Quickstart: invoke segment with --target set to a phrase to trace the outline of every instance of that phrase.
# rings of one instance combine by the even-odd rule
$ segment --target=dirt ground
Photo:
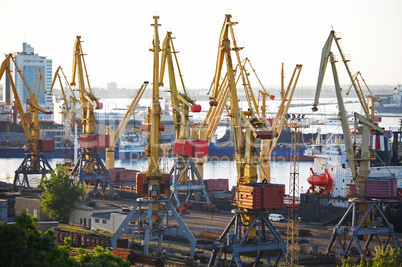
[[[191,210],[189,215],[182,215],[182,219],[193,234],[197,237],[203,231],[215,233],[218,237],[224,230],[234,215],[228,211],[221,211],[216,213],[197,211]],[[301,246],[305,246],[313,249],[319,255],[324,255],[330,239],[332,232],[334,226],[325,226],[316,224],[300,222],[299,227],[303,233],[311,234],[308,236],[302,236],[298,239]],[[284,241],[286,241],[287,222],[271,222]],[[111,202],[123,205],[132,206],[135,202],[128,200],[112,200]],[[378,245],[378,243],[373,241],[370,245],[369,249],[374,251],[374,246]],[[397,233],[398,241],[402,241],[402,233]],[[386,237],[379,237],[383,245],[385,243]],[[170,224],[175,225],[176,223],[171,216]],[[97,202],[102,202],[108,200],[96,199]],[[339,254],[338,249],[334,251],[336,255]],[[360,241],[362,246],[364,246],[365,241]],[[348,241],[347,239],[343,239],[344,243]],[[308,250],[307,253],[311,253],[312,250]],[[324,266],[331,266],[329,265],[321,265]]]

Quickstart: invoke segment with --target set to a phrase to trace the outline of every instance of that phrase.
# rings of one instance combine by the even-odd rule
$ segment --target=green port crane
[[[315,98],[312,110],[317,111],[323,82],[327,65],[330,61],[334,81],[335,89],[346,152],[353,178],[358,187],[359,192],[357,198],[349,200],[350,205],[345,214],[335,227],[326,251],[328,254],[338,244],[341,250],[341,255],[346,256],[350,254],[353,243],[360,256],[366,257],[359,240],[363,239],[363,235],[368,237],[364,246],[364,250],[368,250],[368,247],[373,238],[379,242],[378,234],[383,234],[388,235],[388,240],[386,246],[391,239],[394,241],[395,246],[399,247],[399,243],[395,233],[393,225],[389,223],[381,208],[381,204],[379,200],[372,200],[366,197],[366,182],[370,177],[370,139],[371,131],[376,131],[383,133],[384,129],[380,127],[374,122],[367,104],[361,91],[357,85],[356,81],[350,72],[348,64],[349,60],[344,56],[339,44],[339,39],[333,30],[332,30],[322,50],[318,79]],[[361,128],[362,141],[359,152],[353,142],[345,105],[343,97],[336,65],[337,60],[331,49],[332,40],[336,43],[341,56],[352,83],[356,91],[360,102],[366,116],[354,113],[355,121],[355,125],[360,124]],[[347,247],[343,245],[342,238],[346,233],[350,238]],[[385,224],[381,225],[377,224],[377,217],[381,218]],[[355,133],[359,129],[355,129]]]

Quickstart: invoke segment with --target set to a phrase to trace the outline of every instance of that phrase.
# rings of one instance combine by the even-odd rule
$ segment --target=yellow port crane
[[[368,86],[365,80],[360,72],[359,71],[354,75],[352,77],[354,82],[357,86],[358,90],[358,96],[362,98],[363,102],[367,104],[366,105],[369,111],[368,118],[369,118],[375,123],[381,122],[381,117],[375,116],[375,108],[374,103],[377,102],[381,102],[381,100],[374,96]],[[366,88],[369,93],[367,96],[368,99],[364,98],[364,94],[360,84],[359,77],[363,82]],[[351,83],[346,94],[348,96],[352,87],[353,83]]]
[[[135,110],[139,102],[142,97],[149,82],[144,80],[144,82],[136,94],[121,122],[119,124],[115,132],[112,133],[109,125],[106,126],[106,134],[110,136],[110,143],[108,148],[106,148],[105,164],[107,169],[114,169],[114,163],[115,157],[114,153],[116,144],[120,139],[132,115],[134,115]]]
[[[224,61],[227,69],[226,73],[229,87],[230,108],[229,115],[232,122],[235,147],[235,160],[237,167],[237,194],[236,201],[237,209],[231,211],[235,215],[222,234],[214,244],[209,266],[220,266],[228,260],[222,257],[225,252],[233,255],[228,265],[243,266],[241,256],[251,252],[256,253],[254,265],[258,265],[263,258],[270,260],[268,255],[270,250],[275,250],[277,254],[275,265],[277,265],[280,258],[286,254],[286,244],[281,238],[268,219],[267,212],[276,205],[282,197],[282,204],[278,205],[283,207],[284,185],[269,184],[264,181],[258,184],[258,177],[257,166],[259,162],[256,146],[256,139],[271,139],[277,136],[276,131],[268,131],[265,126],[265,122],[258,118],[254,113],[251,99],[247,99],[249,104],[248,110],[244,111],[239,108],[231,51],[235,51],[237,62],[241,62],[239,52],[241,48],[237,46],[232,27],[236,23],[231,21],[231,15],[227,14],[220,34],[213,95],[211,102],[215,105],[219,105],[217,97],[222,84],[221,75]],[[244,86],[247,83],[244,71],[240,70]],[[231,33],[232,39],[230,39],[229,33]]]
[[[69,119],[69,127],[72,127],[76,120],[77,104],[80,101],[76,97],[73,90],[70,85],[64,72],[60,65],[56,71],[53,79],[52,86],[50,90],[49,95],[52,95],[53,89],[56,82],[58,80],[59,82],[62,94],[64,107],[62,112],[64,117],[68,117]],[[69,97],[70,101],[69,101],[63,85],[62,78],[60,74],[60,71],[62,75],[71,94]]]
[[[383,212],[380,200],[370,200],[366,195],[366,183],[370,176],[370,139],[371,131],[377,131],[384,134],[384,129],[378,126],[371,117],[367,103],[364,99],[362,92],[356,84],[356,81],[351,74],[348,65],[349,60],[344,56],[339,44],[339,38],[333,30],[332,30],[322,50],[315,100],[312,108],[313,112],[318,110],[318,105],[327,64],[330,62],[334,81],[335,89],[346,152],[353,178],[358,187],[359,192],[356,199],[349,199],[350,205],[345,214],[334,228],[333,233],[326,250],[327,253],[334,250],[337,243],[341,249],[340,254],[344,256],[348,256],[354,244],[360,256],[366,257],[359,240],[364,236],[368,237],[364,246],[364,250],[368,250],[368,246],[374,237],[382,245],[379,241],[379,235],[388,235],[388,240],[386,246],[391,239],[394,241],[395,246],[399,247],[399,243],[392,224],[390,224]],[[361,124],[361,134],[362,138],[360,150],[353,144],[351,131],[344,102],[336,65],[337,60],[331,49],[332,41],[335,41],[352,83],[357,93],[360,102],[366,115],[364,116],[354,112],[355,121],[355,125]],[[350,238],[348,243],[345,247],[342,240],[346,233]],[[378,218],[382,218],[383,224],[377,224]],[[358,129],[355,129],[355,135]]]
[[[80,100],[82,123],[82,133],[80,136],[80,145],[82,151],[78,160],[71,173],[72,180],[77,180],[80,185],[90,181],[94,182],[93,190],[90,191],[91,194],[99,194],[98,187],[99,184],[104,193],[106,186],[109,186],[109,194],[113,196],[117,195],[114,191],[111,183],[109,174],[99,155],[98,150],[105,150],[109,143],[109,137],[106,135],[101,135],[96,132],[96,120],[94,110],[102,108],[102,105],[92,92],[85,63],[83,50],[81,44],[81,36],[76,36],[73,52],[73,65],[71,86],[77,86],[76,78],[78,82],[79,102]],[[87,84],[87,91],[85,84]]]
[[[49,95],[52,95],[53,89],[58,79],[60,88],[62,95],[63,101],[63,105],[59,108],[61,108],[60,112],[62,115],[62,122],[64,130],[63,135],[64,157],[65,161],[67,158],[68,152],[71,148],[71,144],[73,143],[72,138],[72,129],[75,125],[76,121],[77,108],[77,104],[79,101],[76,97],[73,91],[61,66],[59,66],[56,71],[53,78],[52,85],[50,90]],[[68,98],[63,85],[63,77],[68,88],[70,93]],[[67,164],[67,162],[64,163]]]
[[[143,238],[142,242],[144,246],[144,254],[148,256],[149,250],[150,240],[157,240],[159,253],[162,253],[162,243],[163,235],[165,230],[175,228],[176,231],[187,238],[190,243],[190,258],[193,259],[195,254],[196,240],[182,219],[166,196],[170,181],[169,174],[165,174],[161,172],[159,164],[160,150],[159,136],[160,132],[160,121],[161,111],[159,93],[159,89],[161,82],[159,69],[160,47],[158,28],[158,16],[154,16],[154,23],[150,25],[154,27],[153,46],[152,50],[154,58],[153,78],[152,105],[146,120],[147,124],[145,128],[149,130],[149,141],[145,153],[148,157],[148,168],[146,172],[137,173],[136,178],[136,186],[137,194],[144,195],[142,198],[138,198],[133,208],[119,227],[111,239],[111,244],[113,248],[117,245],[117,241],[121,234],[129,233],[127,226],[136,212],[140,222],[135,225],[133,232],[137,233]],[[180,228],[176,226],[169,225],[169,215],[170,211]],[[148,211],[145,217],[141,215],[142,210],[142,206],[146,206]]]
[[[261,159],[260,170],[260,174],[261,180],[266,179],[269,184],[271,180],[270,169],[271,154],[280,136],[283,129],[285,123],[287,119],[285,115],[287,115],[290,105],[292,101],[296,86],[302,69],[302,65],[298,64],[295,68],[288,85],[287,89],[283,91],[282,98],[278,111],[272,124],[269,128],[270,130],[274,130],[277,132],[278,136],[272,139],[267,139],[261,140],[261,149],[260,155]],[[265,118],[265,99],[263,99],[262,111],[263,113],[263,118]],[[283,72],[283,65],[282,67],[282,74]]]
[[[177,208],[181,213],[185,213],[187,207],[193,208],[198,204],[207,203],[196,207],[208,211],[212,210],[216,212],[216,208],[211,202],[204,182],[194,163],[199,158],[201,158],[207,154],[207,143],[195,138],[196,134],[194,125],[190,122],[190,110],[193,112],[201,112],[201,106],[195,104],[195,100],[191,99],[187,94],[177,56],[178,51],[175,50],[173,41],[172,32],[168,31],[162,45],[162,53],[160,73],[160,82],[163,87],[164,73],[167,65],[169,80],[169,86],[171,98],[175,133],[174,165],[171,171],[171,190],[175,200]],[[175,67],[176,66],[184,93],[180,93],[176,82]],[[185,201],[182,204],[179,197],[179,192],[185,192],[187,196]],[[201,200],[202,194],[205,196],[205,202]]]
[[[39,112],[46,114],[52,114],[52,112],[45,110],[38,105],[37,98],[29,88],[19,68],[18,67],[12,54],[8,54],[2,63],[0,69],[0,81],[4,73],[6,73],[12,89],[15,101],[14,106],[16,106],[26,138],[27,138],[28,144],[25,148],[27,152],[23,161],[19,167],[15,172],[15,176],[13,184],[14,187],[21,186],[30,187],[28,177],[31,174],[40,174],[45,175],[53,170],[47,161],[42,152],[54,151],[54,140],[39,140],[39,133],[40,129],[39,120]],[[27,112],[30,119],[28,119],[26,114],[25,114],[13,79],[11,73],[11,61],[16,69],[29,93],[29,99],[27,99],[28,108]],[[23,176],[22,180],[19,178],[21,173]],[[37,94],[39,94],[40,85],[38,88]]]

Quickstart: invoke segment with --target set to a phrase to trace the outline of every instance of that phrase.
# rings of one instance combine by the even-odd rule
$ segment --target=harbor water
[[[230,189],[237,184],[237,174],[235,162],[230,160],[222,160],[218,161],[210,161],[204,165],[204,179],[229,179],[229,189]],[[288,188],[290,175],[290,169],[291,165],[289,161],[275,161],[271,163],[271,183],[285,184],[286,192],[288,192]],[[0,163],[0,181],[9,183],[13,183],[15,171],[21,163],[22,159],[15,158],[5,159],[0,158]],[[133,159],[115,160],[115,167],[122,167],[128,169],[143,171],[147,170],[148,166],[148,158],[141,158],[137,159]],[[310,175],[310,167],[312,167],[313,162],[299,162],[299,192],[302,193],[307,190],[309,186],[306,178]],[[38,182],[41,176],[30,175],[29,179],[31,186],[35,186]],[[52,158],[54,159],[47,159],[51,167],[55,168],[56,164],[63,162],[63,159]],[[168,164],[169,169],[173,166],[173,159],[169,157]]]

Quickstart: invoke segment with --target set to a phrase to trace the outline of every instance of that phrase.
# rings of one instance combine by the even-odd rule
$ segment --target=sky
[[[151,1],[118,0],[112,1],[71,0],[67,1],[49,0],[0,0],[0,54],[22,51],[22,43],[26,42],[35,48],[35,53],[53,60],[53,73],[60,65],[71,80],[73,45],[77,35],[81,35],[82,45],[91,86],[105,88],[109,82],[116,82],[119,88],[138,89],[144,81],[152,81],[153,56],[149,49],[152,45],[153,29],[150,25],[155,14],[160,17],[159,35],[162,40],[168,31],[173,31],[175,49],[179,51],[178,57],[187,89],[206,89],[210,86],[215,70],[219,36],[226,14],[232,14],[232,21],[237,21],[235,28],[237,41],[244,47],[241,53],[242,58],[249,58],[265,88],[280,87],[281,63],[285,65],[285,83],[289,78],[296,64],[304,64],[298,84],[302,87],[316,86],[322,48],[331,30],[342,33],[341,43],[345,54],[351,55],[352,73],[360,71],[369,85],[388,85],[395,86],[402,81],[402,1],[398,0],[345,0],[327,1],[275,0],[223,1],[217,0],[193,1],[189,0]],[[337,64],[342,84],[349,83],[343,65]],[[332,84],[332,77],[327,74],[324,83]]]

